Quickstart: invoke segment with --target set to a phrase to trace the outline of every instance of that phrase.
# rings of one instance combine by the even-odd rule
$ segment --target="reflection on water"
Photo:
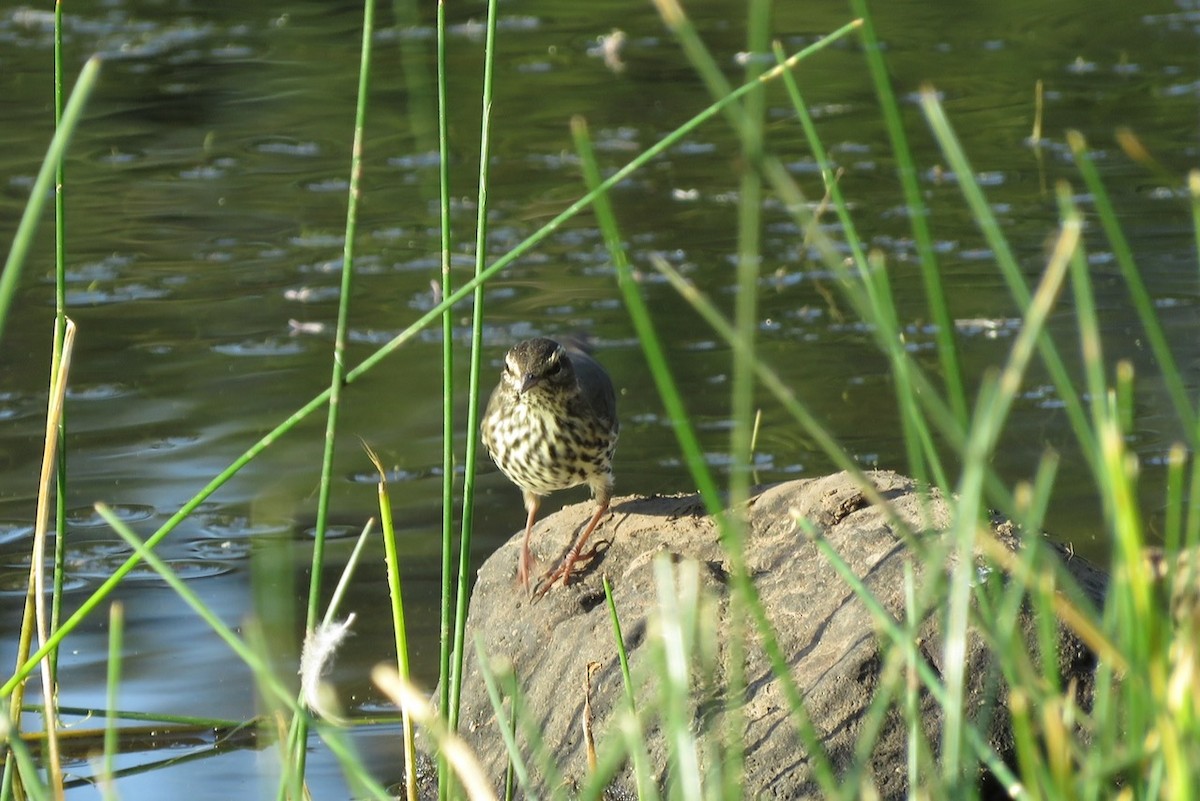
[[[358,51],[358,4],[139,4],[120,1],[68,7],[65,43],[70,66],[103,51],[104,75],[68,161],[68,304],[80,330],[69,398],[70,465],[68,613],[129,555],[93,511],[100,499],[146,537],[257,439],[324,388],[336,312]],[[1001,361],[1016,329],[1014,307],[912,100],[921,81],[936,84],[1028,277],[1038,276],[1055,222],[1054,183],[1076,180],[1061,134],[1072,127],[1088,136],[1189,383],[1195,384],[1196,266],[1185,197],[1120,153],[1112,131],[1130,125],[1172,177],[1196,164],[1196,12],[1163,1],[1122,6],[1007,0],[960,9],[946,28],[946,3],[881,2],[877,21],[902,98],[969,376]],[[534,1],[502,18],[488,249],[493,258],[537,229],[583,192],[566,121],[585,115],[606,169],[615,169],[710,102],[647,2],[607,0],[575,6]],[[347,360],[353,366],[435,304],[440,290],[431,7],[399,5],[416,24],[379,20]],[[664,258],[726,307],[732,306],[738,173],[737,145],[716,119],[611,192],[632,257],[713,467],[726,468],[728,352],[652,270],[651,256]],[[328,585],[375,505],[374,475],[358,438],[376,449],[390,472],[418,672],[431,685],[435,670],[441,450],[440,326],[425,331],[345,393],[333,502]],[[305,586],[323,426],[309,420],[230,480],[160,546],[160,554],[232,627],[262,620],[283,676],[293,673],[301,589]],[[485,339],[488,384],[511,343],[532,335],[587,330],[620,391],[624,432],[616,463],[618,493],[684,491],[691,487],[618,298],[603,242],[586,214],[564,225],[488,287]],[[886,365],[816,263],[803,234],[774,199],[765,204],[760,338],[763,354],[862,463],[904,470]],[[934,334],[923,303],[907,216],[860,52],[842,44],[797,71],[863,237],[886,258],[908,347],[935,371]],[[0,356],[0,623],[15,631],[36,490],[52,309],[51,235],[45,229],[29,262]],[[247,671],[160,580],[143,568],[118,591],[128,615],[122,708],[244,718],[255,702]],[[0,227],[10,237],[49,137],[50,16],[30,8],[0,12],[6,145],[0,153]],[[1051,528],[1085,554],[1104,552],[1093,532],[1097,516],[1054,389],[1031,374],[995,464],[1012,479],[1029,475],[1047,446],[1065,450]],[[1110,357],[1131,359],[1141,376],[1134,443],[1148,468],[1147,507],[1154,513],[1165,451],[1179,434],[1105,243],[1091,230],[1087,239]],[[481,25],[462,11],[450,41],[456,283],[471,271]],[[371,664],[392,658],[381,552],[374,542],[344,608],[359,610],[359,624],[332,676],[350,709],[373,714],[383,702],[365,677]],[[121,798],[159,798],[164,786],[190,788],[193,798],[268,797],[274,754],[269,751],[228,753],[122,779]],[[831,467],[767,397],[755,465],[762,482],[823,473]],[[64,704],[102,707],[106,624],[99,613],[68,639],[62,663]],[[485,464],[476,516],[478,559],[522,525],[519,494]],[[824,190],[782,91],[771,93],[769,142],[814,201]],[[790,51],[847,21],[843,3],[778,4],[776,25]],[[728,2],[699,9],[699,27],[732,78],[738,74],[743,4]],[[394,729],[358,737],[369,763],[386,779],[400,776]],[[343,797],[340,770],[317,748],[308,775],[317,796]],[[1046,82],[1045,141],[1031,149],[1033,85]],[[1054,322],[1070,354],[1072,316],[1067,299]],[[466,343],[471,307],[461,304],[454,338]],[[14,643],[0,640],[0,661],[12,664]]]

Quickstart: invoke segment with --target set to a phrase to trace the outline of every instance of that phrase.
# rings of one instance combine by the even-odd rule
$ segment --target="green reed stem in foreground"
[[[262,657],[248,646],[231,628],[218,618],[184,581],[179,578],[170,565],[157,556],[149,546],[148,541],[144,541],[104,504],[97,504],[96,509],[98,514],[163,580],[236,655],[253,673],[259,685],[267,695],[297,716],[306,715],[288,689],[278,679]]]
[[[103,795],[106,799],[116,798],[112,782],[115,760],[118,750],[118,716],[114,713],[118,706],[118,701],[123,653],[123,643],[124,620],[123,605],[119,602],[115,602],[110,606],[109,625],[109,643],[106,682],[106,711],[103,756],[100,769],[100,782]]]
[[[439,631],[439,713],[448,720],[450,704],[450,674],[453,616],[454,494],[455,471],[454,380],[454,324],[453,309],[447,305],[442,312],[442,335],[443,417],[441,585]],[[443,297],[453,291],[451,264],[453,237],[450,212],[450,178],[449,107],[447,94],[445,1],[438,0],[436,24],[437,35],[436,58],[438,108],[438,133],[441,293]]]
[[[2,338],[8,312],[17,288],[21,272],[39,222],[44,200],[51,191],[56,172],[81,118],[83,110],[98,78],[100,63],[99,57],[93,56],[84,66],[64,110],[38,174],[14,236],[13,242],[0,277],[0,340]]]
[[[927,87],[920,93],[921,105],[933,133],[958,181],[961,192],[989,246],[1008,289],[1020,309],[1029,308],[1031,295],[1019,265],[993,211],[975,177],[975,173],[956,135],[950,125],[935,91]],[[1080,397],[1052,340],[1044,335],[1039,342],[1039,355],[1061,399],[1077,441],[1092,467],[1097,464],[1098,447],[1095,435],[1089,428]]]
[[[379,474],[378,489],[378,499],[381,525],[385,549],[385,560],[397,659],[397,673],[405,681],[410,680],[409,650],[397,545],[385,470],[375,453],[368,448],[368,453]],[[401,707],[404,746],[403,751],[406,795],[409,801],[416,801],[416,756],[411,715],[407,709]]]
[[[67,418],[65,407],[59,422],[55,515],[54,585],[49,626],[51,631],[57,628],[61,619],[63,583],[68,532],[66,522],[68,487],[67,482],[68,442],[66,434]],[[62,356],[67,323],[66,314],[66,180],[65,159],[60,157],[57,164],[55,202],[55,284],[56,334],[51,370],[52,374],[56,373]],[[65,98],[62,35],[62,2],[56,2],[54,16],[54,100],[56,129],[62,125]],[[49,658],[49,669],[52,685],[57,683],[58,649],[53,649]]]
[[[352,148],[338,311],[334,341],[327,417],[322,458],[306,617],[306,633],[312,633],[318,624],[321,599],[321,583],[332,480],[332,472],[341,397],[344,385],[346,337],[353,278],[358,206],[363,168],[364,137],[370,80],[375,0],[367,0],[364,4],[359,76]],[[295,745],[290,762],[284,772],[290,771],[297,783],[304,776],[307,755],[306,742],[307,723],[305,717],[297,715],[293,721]],[[284,792],[286,782],[280,782],[280,794]]]
[[[478,281],[473,290],[472,341],[470,364],[464,469],[464,484],[454,624],[453,662],[450,675],[450,706],[446,721],[451,731],[457,730],[465,652],[465,632],[470,592],[471,556],[475,485],[475,468],[479,443],[478,431],[480,418],[484,285],[481,279],[486,270],[488,219],[488,179],[490,168],[490,142],[493,80],[494,73],[497,0],[488,0],[487,11],[478,178],[478,193],[475,250],[475,276]]]
[[[642,801],[656,801],[659,796],[653,772],[646,758],[644,732],[638,719],[638,707],[635,686],[631,675],[627,650],[610,582],[607,575],[603,575],[602,580],[607,605],[613,630],[614,646],[620,667],[624,692],[627,703],[627,719],[620,724],[622,729],[626,730],[627,750],[631,756],[638,797]]]

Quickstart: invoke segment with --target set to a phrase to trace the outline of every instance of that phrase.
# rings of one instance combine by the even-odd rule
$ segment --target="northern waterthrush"
[[[518,565],[518,579],[528,588],[532,562],[529,541],[541,499],[553,491],[588,483],[597,508],[558,567],[543,575],[539,595],[560,579],[567,584],[585,543],[608,508],[613,488],[612,462],[619,430],[613,385],[603,366],[581,349],[545,338],[535,338],[518,343],[507,353],[500,383],[493,391],[482,424],[482,439],[492,459],[506,476],[522,490],[527,518]]]

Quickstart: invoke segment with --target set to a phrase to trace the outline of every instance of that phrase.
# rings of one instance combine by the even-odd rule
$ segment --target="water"
[[[65,45],[71,74],[94,51],[106,54],[102,78],[68,160],[69,301],[79,332],[70,396],[71,611],[129,552],[91,511],[98,499],[114,506],[145,537],[261,436],[321,390],[328,380],[357,77],[360,9],[353,3],[107,2],[70,4]],[[875,10],[933,218],[941,264],[971,381],[1003,359],[1013,338],[1015,310],[913,101],[922,82],[935,84],[1031,281],[1039,274],[1055,223],[1055,182],[1079,183],[1061,140],[1067,128],[1087,135],[1193,394],[1196,381],[1196,262],[1188,209],[1175,184],[1195,165],[1200,12],[1194,2],[1113,4],[1008,0],[989,4],[889,2]],[[583,4],[503,3],[494,116],[489,254],[499,256],[582,194],[567,121],[585,115],[606,169],[614,170],[711,102],[648,2],[608,0]],[[381,7],[366,145],[348,364],[356,364],[434,304],[438,231],[431,4]],[[718,118],[611,193],[670,360],[715,467],[726,466],[729,352],[651,270],[650,255],[660,254],[731,309],[739,168],[736,146]],[[293,670],[307,576],[324,418],[315,415],[223,486],[159,549],[210,607],[235,628],[260,618],[284,676]],[[428,330],[346,391],[331,508],[338,532],[355,532],[376,509],[374,479],[358,438],[370,442],[390,469],[417,672],[428,686],[435,680],[441,443],[440,330]],[[616,466],[619,494],[692,490],[615,288],[612,270],[591,216],[580,215],[507,270],[487,292],[487,386],[507,346],[529,335],[588,330],[619,391],[623,430]],[[765,356],[862,464],[905,469],[886,364],[809,261],[800,233],[777,207],[766,208],[760,338]],[[866,241],[886,255],[909,345],[932,371],[937,365],[893,163],[860,52],[846,43],[806,63],[797,73]],[[42,435],[52,311],[52,233],[47,215],[0,348],[0,617],[5,632],[16,631]],[[245,669],[177,597],[152,575],[139,574],[118,592],[127,614],[122,709],[242,718],[257,702]],[[42,12],[19,8],[0,14],[0,233],[9,241],[50,134],[50,29]],[[1009,478],[1029,477],[1047,446],[1065,453],[1049,528],[1080,551],[1103,557],[1097,510],[1053,390],[1033,372],[995,462]],[[1134,444],[1147,467],[1144,504],[1152,516],[1160,506],[1161,460],[1179,432],[1107,248],[1094,225],[1087,232],[1109,358],[1130,358],[1140,375]],[[483,8],[451,6],[450,79],[456,282],[471,272]],[[167,749],[196,760],[147,770],[118,783],[122,799],[150,798],[186,786],[192,799],[270,796],[274,752],[200,747]],[[360,620],[332,677],[350,710],[373,715],[385,707],[366,677],[371,665],[393,658],[380,547],[371,546],[346,605]],[[825,473],[831,468],[764,392],[758,475],[763,482]],[[96,614],[65,641],[62,703],[102,708],[107,624]],[[474,556],[480,560],[524,522],[518,493],[488,464],[479,482]],[[850,19],[842,2],[779,3],[775,30],[791,52]],[[823,191],[781,89],[771,92],[769,141],[814,200]],[[698,7],[696,22],[731,79],[744,41],[741,2]],[[380,727],[355,738],[375,772],[389,782],[401,776],[395,728]],[[308,778],[319,797],[347,796],[333,758],[316,747]],[[1174,183],[1131,162],[1114,143],[1117,127],[1135,130]],[[1046,82],[1045,147],[1028,146],[1036,80]],[[623,30],[622,70],[604,62],[596,37]],[[330,541],[329,587],[353,543]],[[1052,323],[1069,344],[1074,317],[1066,297]],[[120,766],[152,765],[165,755],[151,750],[126,754]],[[15,636],[0,640],[0,664],[12,664]],[[461,306],[455,338],[466,341],[470,307]],[[84,785],[71,798],[98,797]]]

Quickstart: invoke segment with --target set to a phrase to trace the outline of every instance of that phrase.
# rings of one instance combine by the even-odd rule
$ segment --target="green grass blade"
[[[453,609],[454,501],[455,462],[454,435],[454,310],[448,306],[442,311],[443,381],[443,416],[441,590],[439,633],[439,677],[440,697],[439,710],[444,719],[448,718],[450,705],[450,668],[452,644]],[[452,293],[451,255],[453,243],[450,210],[450,181],[449,106],[447,97],[445,0],[438,0],[436,25],[437,33],[436,60],[438,108],[439,204],[441,235],[440,261],[441,267],[441,294]]]
[[[613,630],[615,647],[619,662],[625,695],[628,705],[628,720],[622,724],[622,729],[629,729],[627,736],[632,742],[631,755],[634,765],[633,769],[639,801],[657,801],[659,796],[652,769],[647,762],[645,754],[645,737],[637,715],[638,707],[633,680],[630,671],[628,655],[616,606],[608,576],[604,574],[602,581]]]
[[[1090,194],[1102,227],[1109,242],[1133,304],[1143,328],[1177,415],[1189,437],[1195,437],[1197,420],[1191,400],[1155,310],[1154,303],[1136,266],[1130,246],[1089,152],[1084,137],[1078,131],[1069,131],[1066,136],[1078,170]],[[1194,449],[1198,444],[1194,438],[1189,441]]]
[[[3,271],[0,275],[0,339],[2,339],[8,312],[17,288],[21,272],[39,222],[44,201],[51,190],[58,166],[65,154],[99,74],[100,60],[94,56],[84,66],[70,96],[35,181],[14,237]]]
[[[114,765],[119,746],[117,720],[118,696],[121,678],[121,671],[123,652],[123,636],[124,620],[123,605],[119,602],[114,602],[110,608],[109,623],[109,643],[106,685],[106,715],[104,737],[104,746],[101,769],[101,788],[104,799],[115,799],[116,795],[111,785],[114,774]]]
[[[397,659],[397,673],[404,680],[409,680],[411,675],[406,621],[403,604],[402,585],[395,531],[385,471],[377,456],[368,449],[369,454],[379,474],[378,499],[385,550],[385,560]],[[405,786],[407,797],[411,801],[416,800],[416,756],[411,716],[407,709],[402,708],[405,770]]]
[[[50,631],[56,630],[61,620],[63,582],[66,558],[67,527],[66,522],[68,493],[67,478],[68,449],[66,408],[59,422],[55,509],[54,585],[51,604]],[[57,165],[55,203],[55,287],[56,333],[51,368],[52,375],[57,373],[62,354],[67,324],[66,313],[66,178],[65,159],[59,157]],[[65,98],[62,35],[62,2],[56,2],[54,16],[54,97],[56,129],[62,125]],[[52,683],[57,683],[58,649],[53,649],[49,656],[49,667]]]
[[[1031,301],[1031,294],[1022,276],[1020,268],[987,200],[975,178],[975,174],[961,146],[946,117],[935,92],[927,87],[921,91],[921,104],[931,128],[958,181],[959,188],[996,259],[997,264],[1011,294],[1021,309],[1027,309]],[[1082,403],[1058,352],[1048,336],[1039,341],[1039,354],[1058,392],[1076,438],[1093,469],[1097,469],[1098,446],[1083,411]]]
[[[902,117],[883,55],[883,50],[868,9],[867,0],[850,0],[852,11],[862,20],[861,33],[866,61],[876,92],[892,148],[911,226],[931,317],[935,325],[939,357],[950,407],[959,423],[965,425],[967,410],[965,387],[954,337],[955,329],[946,299],[928,221],[928,216]]]
[[[320,619],[321,588],[334,456],[342,393],[345,385],[345,352],[354,269],[354,255],[360,187],[363,169],[363,153],[366,117],[370,80],[375,0],[366,0],[364,4],[359,76],[352,148],[338,310],[333,350],[329,394],[313,543],[306,617],[306,632],[312,634]],[[307,754],[304,744],[306,740],[306,718],[298,716],[293,720],[295,748],[288,766],[297,784],[305,774]]]
[[[471,549],[476,471],[475,467],[478,454],[483,336],[484,285],[481,279],[474,288],[472,326],[472,345],[469,378],[463,499],[461,521],[453,657],[451,668],[448,726],[451,731],[457,730],[465,649],[465,635],[471,577]],[[478,213],[476,225],[476,253],[475,276],[478,280],[486,271],[487,246],[488,182],[490,167],[490,140],[497,12],[497,0],[489,0],[487,14],[478,180]]]

